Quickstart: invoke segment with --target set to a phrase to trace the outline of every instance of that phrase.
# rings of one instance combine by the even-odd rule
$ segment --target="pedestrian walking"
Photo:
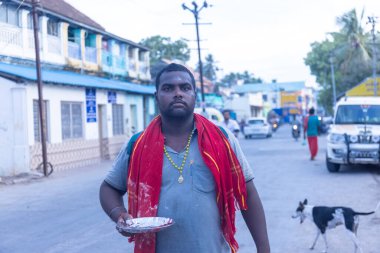
[[[316,109],[312,108],[309,110],[309,114],[306,118],[305,116],[304,129],[304,139],[306,134],[307,138],[308,144],[309,146],[310,156],[310,160],[315,160],[318,150],[318,131],[320,124],[318,117],[315,114],[314,116],[315,110]]]
[[[234,133],[235,137],[238,137],[238,135],[240,131],[240,127],[237,121],[231,118],[230,111],[228,110],[224,110],[223,113],[224,120],[222,121],[220,125],[226,129],[227,129],[233,133]]]
[[[243,117],[240,122],[239,124],[240,126],[240,130],[243,135],[244,135],[244,129],[247,123],[246,124],[246,119],[247,118]]]
[[[135,243],[134,253],[169,253],[173,252],[190,253],[212,253],[237,252],[238,244],[235,239],[235,214],[236,208],[240,209],[259,253],[270,253],[265,216],[260,198],[254,184],[252,171],[235,137],[227,131],[217,126],[202,116],[194,113],[196,96],[194,76],[186,67],[176,64],[169,64],[156,76],[156,90],[155,97],[160,113],[143,132],[132,137],[135,141],[124,146],[114,163],[113,167],[100,187],[100,201],[103,209],[113,221],[120,224],[133,217],[169,217],[175,221],[175,225],[156,233],[134,234],[121,233]],[[124,207],[123,196],[126,192],[128,196],[128,208]]]

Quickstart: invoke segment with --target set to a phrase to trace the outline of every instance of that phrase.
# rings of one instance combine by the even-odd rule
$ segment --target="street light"
[[[336,95],[335,78],[334,68],[333,59],[333,54],[334,53],[330,52],[330,58],[329,58],[332,76],[331,75],[332,81],[333,97],[333,111],[335,108],[336,99]]]
[[[198,55],[199,65],[199,70],[201,86],[201,90],[202,106],[204,112],[205,110],[205,101],[204,90],[203,73],[203,69],[201,57],[200,43],[199,34],[199,25],[198,20],[200,11],[204,8],[205,8],[209,7],[206,1],[204,1],[203,5],[199,8],[195,1],[192,2],[193,8],[193,9],[188,8],[185,3],[182,4],[182,8],[189,11],[194,15],[196,28],[197,44]]]

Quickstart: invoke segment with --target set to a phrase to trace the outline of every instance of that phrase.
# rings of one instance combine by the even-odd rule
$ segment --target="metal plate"
[[[138,218],[126,220],[125,224],[117,224],[116,228],[118,229],[116,230],[123,231],[129,233],[139,233],[158,232],[173,225],[174,224],[174,220],[170,218],[160,217],[141,217],[143,218]]]

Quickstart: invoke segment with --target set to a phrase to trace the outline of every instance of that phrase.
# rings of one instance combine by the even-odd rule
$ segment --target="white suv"
[[[327,137],[327,146],[326,161],[327,169],[331,172],[338,172],[341,164],[375,164],[379,165],[380,141],[380,97],[343,97],[337,104],[335,109],[334,122],[331,126],[330,131]]]
[[[267,123],[266,119],[261,117],[253,117],[248,119],[245,126],[244,127],[244,135],[246,139],[250,138],[253,136],[262,136],[267,137],[267,138],[272,136],[272,130],[271,126]]]

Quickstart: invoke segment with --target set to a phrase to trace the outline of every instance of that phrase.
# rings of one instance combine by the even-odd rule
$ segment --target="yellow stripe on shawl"
[[[223,137],[223,141],[224,141],[228,151],[228,153],[230,157],[231,162],[233,163],[233,170],[235,173],[239,173],[236,169],[237,167],[235,163],[234,162],[233,158],[230,144],[227,139]],[[238,184],[237,183],[238,187],[238,190],[241,197],[241,200],[244,207],[245,205],[245,200],[244,196],[241,192],[239,178],[239,176],[237,176]]]
[[[208,157],[209,157],[209,159],[213,162],[219,173],[220,173],[220,170],[218,165],[211,155],[206,152],[203,153]],[[219,201],[220,193],[220,189],[218,192],[217,201],[218,203]]]
[[[135,145],[134,146],[131,154],[129,155],[133,156],[134,154],[134,152],[139,144],[141,140],[145,133],[146,132],[142,132],[142,133],[138,138],[136,141]],[[130,166],[132,167],[133,165],[133,159],[131,159],[131,156],[129,159],[131,162]],[[132,172],[130,172],[129,175],[128,181],[129,181],[132,174]],[[128,192],[128,196],[131,197],[131,195],[129,194],[131,194],[129,190]],[[136,198],[138,196],[132,196]]]

